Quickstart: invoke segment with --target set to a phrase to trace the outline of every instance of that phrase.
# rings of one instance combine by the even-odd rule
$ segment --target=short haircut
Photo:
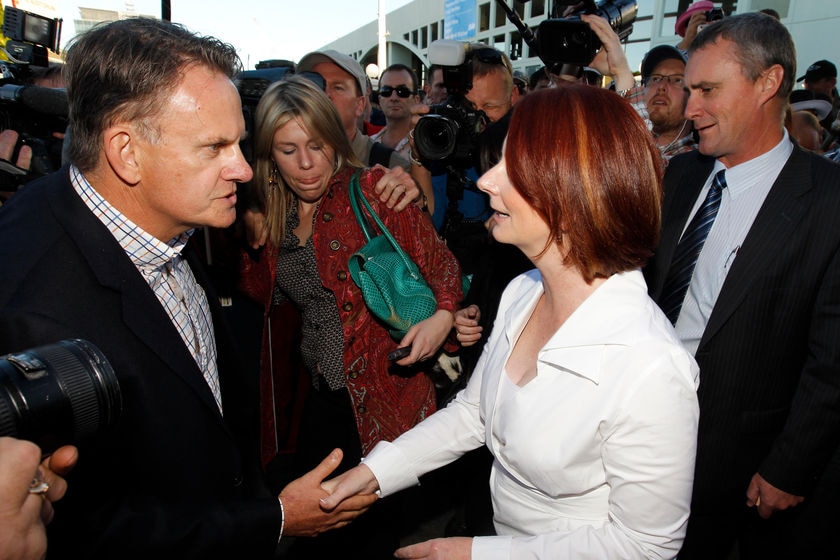
[[[406,65],[398,63],[396,63],[387,67],[380,75],[380,82],[384,75],[388,72],[394,72],[403,71],[408,73],[412,81],[411,89],[416,95],[419,85],[419,80],[417,75],[415,71],[411,68]]]
[[[504,153],[508,175],[514,187],[525,200],[547,222],[551,235],[545,249],[553,242],[567,251],[566,264],[576,267],[588,282],[643,266],[657,246],[661,221],[662,171],[661,155],[644,123],[632,107],[611,91],[582,84],[570,83],[562,87],[539,90],[523,97],[514,107]],[[546,118],[546,115],[562,115],[562,118]]]
[[[89,171],[98,163],[103,131],[119,122],[135,122],[150,139],[154,139],[158,131],[152,120],[159,114],[172,92],[181,84],[185,68],[191,65],[203,66],[231,78],[241,69],[241,62],[233,46],[211,37],[198,36],[178,25],[150,18],[132,18],[98,25],[76,38],[68,50],[64,69],[70,112],[68,159],[83,171]]]
[[[428,67],[426,76],[427,82],[429,86],[433,85],[433,77],[435,72],[439,70],[443,72],[443,66],[438,64],[433,64]]]
[[[472,74],[473,78],[486,76],[493,73],[499,73],[503,78],[507,94],[511,94],[514,86],[513,79],[513,67],[507,55],[497,49],[480,43],[471,45],[473,50],[472,63]],[[488,61],[488,57],[479,56],[480,51],[495,51],[495,58],[498,60]]]
[[[776,96],[787,101],[793,88],[796,70],[796,54],[794,42],[786,27],[772,16],[758,12],[750,12],[724,18],[705,27],[689,45],[689,59],[690,54],[722,39],[732,42],[736,47],[736,56],[741,66],[744,77],[754,82],[759,79],[763,72],[777,63],[782,67],[784,75]]]
[[[269,241],[278,247],[286,236],[285,225],[289,205],[293,202],[294,195],[276,171],[276,165],[272,158],[272,148],[276,131],[292,120],[298,120],[315,141],[330,147],[334,152],[333,173],[347,166],[358,168],[362,166],[353,151],[337,110],[325,93],[308,79],[293,75],[269,86],[258,103],[255,118],[255,157],[253,183],[257,188],[266,209],[266,219]]]

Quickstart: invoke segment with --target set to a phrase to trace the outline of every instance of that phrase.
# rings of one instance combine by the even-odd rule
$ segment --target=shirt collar
[[[165,243],[159,240],[135,224],[111,204],[91,185],[78,168],[70,166],[70,178],[74,189],[94,215],[105,225],[138,269],[147,272],[159,269],[180,255],[194,230],[189,230]]]

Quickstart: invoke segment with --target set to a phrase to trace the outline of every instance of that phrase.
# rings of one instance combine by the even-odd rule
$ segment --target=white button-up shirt
[[[486,444],[495,458],[490,480],[497,536],[474,538],[471,556],[477,560],[520,558],[581,559],[674,558],[681,546],[689,513],[699,412],[697,402],[698,368],[692,356],[681,346],[668,320],[647,295],[646,285],[639,270],[613,276],[591,294],[539,351],[536,377],[521,388],[503,379],[505,363],[543,291],[540,273],[535,269],[513,280],[503,295],[496,324],[467,387],[449,405],[391,443],[381,442],[366,459],[385,496],[417,483],[420,475],[450,462],[470,449]]]

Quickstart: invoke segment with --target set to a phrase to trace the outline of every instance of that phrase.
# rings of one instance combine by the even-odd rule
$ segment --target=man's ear
[[[121,124],[110,127],[104,131],[104,148],[105,156],[113,172],[125,183],[129,185],[136,185],[141,180],[138,152],[137,131],[127,124]]]
[[[759,79],[761,88],[761,99],[763,103],[775,97],[781,86],[785,72],[780,64],[774,64],[764,71]]]

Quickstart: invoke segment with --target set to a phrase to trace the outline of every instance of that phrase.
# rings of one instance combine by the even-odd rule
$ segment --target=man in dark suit
[[[123,396],[122,420],[114,431],[79,444],[79,465],[68,478],[70,488],[48,533],[50,555],[59,558],[273,558],[282,535],[311,535],[346,524],[374,501],[373,495],[328,512],[320,508],[321,482],[340,462],[341,451],[335,451],[318,467],[274,496],[266,488],[257,454],[257,375],[238,366],[210,286],[186,243],[194,227],[227,227],[234,221],[237,184],[253,176],[239,149],[244,123],[238,92],[231,80],[240,64],[233,48],[211,38],[200,38],[171,23],[135,18],[97,27],[77,40],[67,53],[66,71],[71,117],[69,154],[71,165],[20,190],[0,211],[0,352],[18,350],[71,337],[87,339],[102,350],[118,376]]]
[[[685,110],[700,135],[699,151],[674,158],[666,171],[662,233],[659,248],[645,271],[651,294],[675,322],[677,333],[700,364],[700,420],[694,492],[687,536],[680,558],[724,559],[737,543],[741,558],[835,558],[837,533],[838,461],[835,455],[840,439],[840,167],[794,146],[782,126],[795,74],[795,49],[789,33],[777,20],[756,12],[726,18],[705,28],[691,44],[685,79],[691,93]],[[692,217],[696,212],[714,220],[705,242],[696,237]],[[688,265],[683,237],[700,245],[699,256]],[[706,202],[707,192],[718,191],[719,206],[712,212]],[[680,277],[688,288],[679,296]]]

